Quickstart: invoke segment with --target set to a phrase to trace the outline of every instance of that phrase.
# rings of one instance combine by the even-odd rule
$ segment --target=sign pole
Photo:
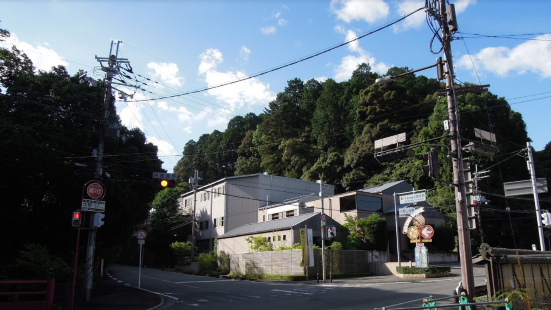
[[[400,256],[401,252],[401,248],[399,232],[398,224],[399,226],[398,213],[396,199],[396,193],[394,193],[393,196],[394,203],[395,209],[395,225],[397,248],[397,252],[398,266],[401,267],[401,258]]]
[[[138,284],[138,288],[141,288],[141,267],[142,251],[142,243],[140,243],[139,246],[139,271]]]

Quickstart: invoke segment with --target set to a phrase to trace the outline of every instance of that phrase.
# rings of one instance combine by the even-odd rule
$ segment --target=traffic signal
[[[334,226],[328,226],[327,229],[327,237],[328,239],[332,239],[332,238],[336,237],[336,227]]]
[[[172,179],[153,179],[152,182],[153,187],[158,188],[164,189],[165,188],[172,188],[176,187],[176,180]]]
[[[437,177],[439,174],[439,166],[438,155],[435,149],[430,149],[432,150],[427,153],[422,155],[423,159],[426,163],[426,165],[423,165],[423,169],[426,175],[430,177]]]
[[[105,216],[105,214],[101,213],[95,213],[94,216],[94,227],[100,227],[104,224],[103,220]]]
[[[551,213],[547,212],[542,214],[541,213],[542,221],[543,226],[550,226],[551,224]]]
[[[71,224],[72,224],[72,227],[74,227],[78,228],[79,226],[82,214],[80,211],[77,211],[73,212]]]
[[[468,206],[468,225],[469,229],[476,229],[477,227],[477,222],[475,206]]]

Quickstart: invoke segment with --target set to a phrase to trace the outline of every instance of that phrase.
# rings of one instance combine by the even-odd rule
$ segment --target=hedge
[[[396,267],[396,271],[400,274],[443,274],[451,272],[451,267],[449,266],[431,266],[424,268],[412,267],[406,266],[404,267]]]

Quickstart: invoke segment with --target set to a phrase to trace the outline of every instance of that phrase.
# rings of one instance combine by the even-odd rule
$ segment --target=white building
[[[259,207],[282,203],[287,200],[301,196],[318,195],[320,188],[319,183],[296,179],[269,175],[265,173],[230,177],[225,178],[197,188],[195,205],[196,233],[197,246],[201,252],[213,250],[213,240],[229,231],[247,224],[259,222]],[[194,192],[191,191],[181,195],[180,202],[180,207],[184,215],[193,213],[194,199]],[[334,186],[323,184],[323,197],[332,196],[334,192]],[[284,216],[294,216],[289,213]]]

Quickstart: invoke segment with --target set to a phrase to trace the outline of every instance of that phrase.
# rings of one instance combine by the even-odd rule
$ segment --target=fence
[[[37,310],[48,310],[52,309],[54,297],[55,281],[54,273],[51,270],[47,280],[27,281],[0,281],[0,285],[5,286],[15,286],[18,290],[21,285],[28,286],[38,285],[45,286],[45,289],[40,291],[8,292],[0,292],[0,296],[13,296],[12,300],[0,301],[0,309]],[[38,295],[45,296],[36,300],[20,300],[20,297],[25,296],[34,296]]]
[[[551,257],[519,256],[507,256],[491,260],[493,261],[490,265],[490,276],[488,281],[492,281],[491,285],[494,289],[494,294],[499,296],[500,292],[518,292],[520,297],[522,290],[528,295],[531,308],[551,308]],[[523,300],[514,302],[515,309],[527,309],[526,302]]]
[[[306,269],[300,266],[302,258],[302,250],[296,248],[295,250],[273,251],[232,254],[230,257],[230,272],[238,274],[259,274],[282,275],[305,275]],[[353,274],[364,275],[369,273],[369,262],[385,262],[389,260],[386,252],[366,251],[333,250],[329,249],[325,251],[326,261],[326,276],[335,275],[355,275]],[[315,277],[319,272],[320,278],[322,274],[322,253],[321,249],[314,249],[314,266],[308,268],[308,276]]]

